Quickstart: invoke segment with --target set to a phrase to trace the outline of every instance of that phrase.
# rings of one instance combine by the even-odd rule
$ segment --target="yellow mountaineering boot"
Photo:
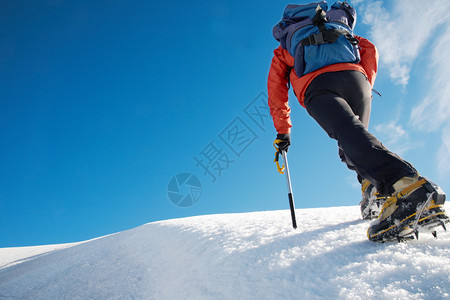
[[[414,233],[417,238],[419,229],[429,229],[436,238],[435,227],[442,226],[445,230],[445,223],[449,222],[449,218],[446,214],[443,206],[446,196],[440,187],[423,177],[417,175],[413,177],[405,177],[396,182],[393,186],[395,191],[386,201],[383,206],[379,217],[371,223],[367,233],[369,240],[380,242],[395,240],[401,241],[405,239],[414,238]]]

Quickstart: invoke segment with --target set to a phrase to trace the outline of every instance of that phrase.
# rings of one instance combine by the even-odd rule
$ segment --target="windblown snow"
[[[366,233],[369,222],[361,220],[358,206],[296,210],[299,227],[296,231],[291,227],[289,211],[277,211],[201,216],[150,223],[133,229],[82,243],[33,247],[0,249],[0,299],[361,299],[448,299],[450,292],[450,234],[439,230],[437,240],[430,233],[421,233],[420,239],[405,243],[374,243],[367,240]]]

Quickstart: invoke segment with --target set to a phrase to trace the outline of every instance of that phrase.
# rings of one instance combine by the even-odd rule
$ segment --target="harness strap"
[[[347,31],[342,29],[331,29],[323,31],[322,31],[316,34],[311,35],[301,40],[301,46],[318,45],[328,43],[334,43],[339,37],[343,35],[349,40],[351,44],[356,45],[360,42],[359,41]]]

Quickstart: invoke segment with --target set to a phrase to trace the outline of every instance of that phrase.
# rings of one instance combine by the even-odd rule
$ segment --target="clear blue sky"
[[[273,25],[278,22],[287,1],[69,1],[59,0],[37,1],[0,1],[0,247],[33,245],[80,241],[132,228],[151,221],[203,214],[289,209],[284,178],[275,171],[272,143],[276,133],[259,103],[265,100],[267,74],[273,50],[277,45],[271,34]],[[384,97],[374,96],[370,129],[385,144],[411,162],[424,174],[450,192],[450,119],[450,88],[448,83],[450,27],[448,20],[436,18],[432,8],[423,8],[423,19],[414,24],[409,21],[417,15],[417,6],[424,7],[421,1],[359,1],[354,2],[359,12],[356,34],[368,37],[377,45],[381,53],[380,69],[375,87]],[[353,174],[338,159],[336,145],[308,115],[292,96],[293,143],[289,153],[295,201],[297,208],[349,205],[358,205],[361,192]],[[202,184],[201,197],[192,207],[179,208],[168,199],[168,184],[179,173],[194,174]],[[214,160],[207,175],[195,159],[206,163],[208,157]],[[449,4],[444,0],[436,4],[449,14]],[[261,108],[260,116],[253,114],[255,107]],[[290,227],[290,216],[286,214],[286,224]]]

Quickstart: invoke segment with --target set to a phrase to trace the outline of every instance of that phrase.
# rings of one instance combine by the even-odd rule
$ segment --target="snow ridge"
[[[337,299],[444,299],[450,296],[450,233],[438,232],[438,239],[434,239],[431,234],[422,234],[420,240],[406,243],[373,243],[367,240],[366,233],[369,222],[361,220],[358,206],[296,210],[300,228],[296,230],[291,229],[289,211],[277,211],[203,216],[150,223],[133,229],[82,243],[61,246],[55,245],[47,252],[43,248],[39,254],[34,247],[22,250],[21,260],[7,261],[8,254],[13,248],[0,249],[0,298],[41,299]]]

